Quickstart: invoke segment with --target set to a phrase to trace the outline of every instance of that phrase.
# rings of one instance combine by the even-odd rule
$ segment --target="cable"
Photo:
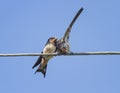
[[[14,54],[16,53],[12,54],[0,54],[0,57],[11,57],[24,56],[41,56],[39,55],[46,56],[51,56],[49,55],[56,56],[80,56],[93,55],[120,55],[120,52],[116,51],[105,51],[101,52],[80,52],[67,54],[63,54],[53,53],[52,54],[48,53],[44,54],[40,53],[18,53]]]

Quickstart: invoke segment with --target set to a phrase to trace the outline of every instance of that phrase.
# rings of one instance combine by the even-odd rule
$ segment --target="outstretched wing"
[[[72,21],[66,31],[63,37],[63,41],[67,41],[68,42],[70,32],[72,27],[76,20],[83,10],[83,8],[80,8],[76,15],[74,17]]]

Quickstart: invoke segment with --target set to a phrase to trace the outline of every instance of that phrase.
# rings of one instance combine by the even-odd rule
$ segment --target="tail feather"
[[[42,69],[38,68],[35,72],[36,75],[37,72],[41,72],[44,76],[45,79],[47,69],[47,65]]]

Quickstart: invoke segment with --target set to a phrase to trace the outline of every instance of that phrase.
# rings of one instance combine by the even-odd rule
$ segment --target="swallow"
[[[40,56],[33,66],[32,68],[34,68],[39,65],[38,69],[35,71],[35,73],[40,72],[44,75],[44,79],[45,78],[47,69],[47,65],[48,61],[54,56]],[[56,47],[57,49],[56,44],[57,38],[56,37],[52,37],[48,39],[47,43],[46,43],[44,48],[42,52],[40,52],[44,54],[45,53],[55,53],[56,51]]]
[[[70,24],[65,32],[65,33],[63,37],[64,38],[62,38],[58,40],[57,41],[57,52],[60,53],[66,54],[67,53],[72,53],[70,50],[69,38],[72,27],[75,22],[80,14],[82,13],[83,9],[84,8],[80,8],[76,15],[74,17]]]

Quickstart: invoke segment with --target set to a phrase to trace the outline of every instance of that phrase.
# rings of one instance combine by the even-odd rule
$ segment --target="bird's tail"
[[[44,76],[45,79],[47,69],[47,65],[42,69],[38,68],[35,72],[36,75],[37,72],[41,72]]]

